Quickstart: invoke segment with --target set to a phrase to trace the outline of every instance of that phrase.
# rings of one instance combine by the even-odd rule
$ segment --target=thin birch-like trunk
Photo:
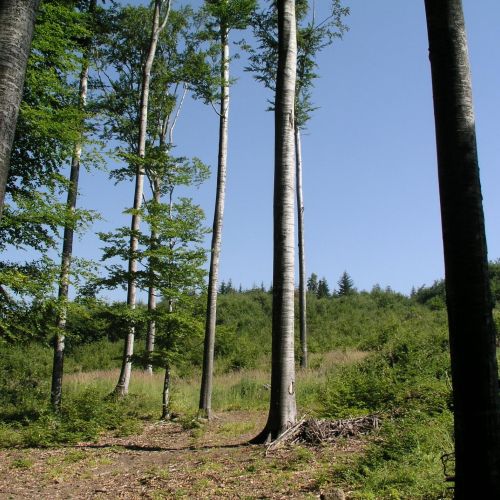
[[[455,447],[455,499],[500,498],[500,404],[495,339],[496,335],[492,312],[493,302],[490,290],[484,220],[476,143],[474,115],[467,43],[461,0],[425,0],[434,103],[443,242],[452,375]]]
[[[278,14],[279,51],[276,88],[275,113],[275,163],[274,198],[273,300],[271,396],[269,415],[266,426],[253,442],[264,442],[275,439],[296,422],[294,339],[294,211],[295,185],[295,140],[294,136],[295,122],[294,110],[295,104],[296,62],[297,52],[296,37],[295,0],[278,0]]]
[[[150,317],[148,323],[146,341],[146,351],[147,363],[145,371],[152,376],[153,373],[153,366],[151,361],[154,347],[156,332],[156,321],[154,318]],[[154,266],[152,262],[155,257],[151,257],[149,262],[151,278],[151,283],[148,290],[148,311],[152,317],[152,315],[156,309],[156,288],[153,283],[154,275]],[[159,204],[161,201],[160,182],[156,177],[152,182],[153,188],[153,196],[155,204]],[[150,248],[154,251],[157,247],[158,234],[153,226],[151,233],[151,244]]]
[[[296,165],[296,180],[297,212],[298,234],[299,279],[299,321],[300,343],[301,350],[300,365],[303,368],[307,368],[308,364],[307,331],[307,310],[306,287],[305,252],[304,221],[304,209],[302,179],[302,156],[300,128],[295,124],[295,143]]]
[[[170,116],[166,117],[162,125],[159,143],[160,148],[172,147],[174,138],[173,137],[174,132],[187,92],[187,87],[184,83],[184,87],[180,101],[171,123]],[[149,319],[146,340],[146,354],[148,361],[145,371],[152,376],[153,368],[151,362],[155,342],[156,330],[156,321],[153,319]],[[151,182],[154,200],[158,205],[161,201],[161,181],[154,173]],[[148,292],[148,312],[156,311],[156,290],[154,285],[150,285]],[[169,216],[172,212],[173,202],[173,186],[169,193]],[[155,245],[158,235],[153,229],[151,235],[152,246]],[[153,284],[153,272],[152,260],[150,259],[149,263],[152,281]],[[167,134],[168,136],[168,147],[166,142]]]
[[[51,403],[54,409],[59,409],[62,397],[62,387],[65,341],[65,333],[67,317],[67,306],[69,287],[69,280],[74,238],[74,223],[71,219],[64,227],[60,277],[58,295],[59,308],[57,320],[57,331],[54,341],[54,353],[52,373],[51,398]],[[71,215],[75,214],[78,192],[78,187],[80,168],[80,164],[83,142],[83,126],[80,139],[75,145],[71,165],[66,206]],[[79,83],[79,105],[81,112],[85,109],[87,97],[89,66],[89,46],[85,51]],[[89,12],[93,12],[95,8],[95,0],[89,5]]]
[[[22,97],[27,63],[30,52],[36,13],[40,0],[0,0],[0,7],[0,218],[1,218],[4,202],[6,186],[9,172],[11,151],[14,139],[19,109]]]
[[[145,153],[149,97],[150,75],[160,34],[166,25],[170,9],[170,0],[166,0],[167,10],[163,21],[160,26],[161,8],[164,2],[163,0],[155,0],[151,39],[147,57],[143,69],[140,102],[138,153],[139,158],[145,158]],[[137,167],[132,220],[131,222],[130,253],[128,268],[127,306],[134,311],[136,305],[136,283],[138,239],[138,234],[140,230],[141,217],[139,211],[142,205],[144,178],[144,169],[140,166]],[[123,359],[119,379],[114,392],[121,397],[127,395],[130,381],[135,333],[135,328],[132,324],[128,329],[124,345]]]
[[[199,415],[211,419],[211,405],[213,378],[214,352],[215,340],[218,278],[225,195],[227,160],[229,103],[229,54],[228,31],[226,27],[221,25],[221,34],[222,63],[221,72],[222,81],[221,92],[219,134],[219,148],[216,199],[212,234],[211,253],[207,297],[207,312],[205,329],[204,352],[199,407]]]

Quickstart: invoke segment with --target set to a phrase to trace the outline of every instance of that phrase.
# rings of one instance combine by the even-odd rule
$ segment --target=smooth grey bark
[[[269,415],[265,428],[252,442],[264,442],[275,439],[296,422],[294,343],[294,204],[295,192],[295,140],[294,136],[295,122],[294,110],[295,106],[296,63],[297,54],[295,6],[295,0],[281,0],[277,2],[278,12],[279,55],[277,73],[275,107],[275,152],[273,281],[272,354],[271,395]]]
[[[70,270],[73,250],[74,232],[73,220],[70,220],[64,228],[60,278],[58,293],[59,308],[56,322],[57,330],[54,340],[54,353],[52,373],[51,396],[51,403],[54,409],[59,409],[62,397],[62,387],[65,343],[65,333],[67,317],[67,303],[68,299]],[[80,139],[75,145],[72,158],[69,181],[66,205],[68,212],[74,215],[76,208],[81,156],[83,144],[83,122]],[[79,108],[83,111],[86,105],[88,86],[89,64],[89,47],[86,47],[80,75],[79,88]],[[95,0],[89,4],[89,12],[93,12],[95,8]]]
[[[0,219],[2,214],[10,165],[10,159],[20,104],[22,97],[26,69],[32,41],[35,19],[40,0],[0,0],[0,7]]]
[[[221,29],[221,80],[222,78],[220,109],[218,166],[216,196],[212,234],[211,253],[207,297],[207,312],[205,329],[204,352],[199,407],[199,415],[211,419],[211,409],[216,323],[218,277],[223,222],[227,165],[228,126],[229,110],[229,54],[228,29],[222,24]]]
[[[304,223],[304,209],[302,179],[302,154],[300,129],[296,123],[295,130],[296,177],[297,214],[298,234],[298,247],[299,269],[299,331],[301,352],[300,365],[303,368],[307,368],[308,364],[307,329],[307,310],[306,287],[305,250]]]
[[[478,490],[484,499],[500,498],[500,405],[495,340],[496,335],[492,312],[493,303],[489,284],[486,239],[477,153],[471,83],[466,35],[461,0],[425,0],[434,105],[444,257],[452,375],[455,445],[455,499],[477,498]]]
[[[155,0],[150,44],[147,57],[143,69],[140,102],[138,152],[139,158],[145,158],[145,153],[149,95],[151,71],[160,35],[166,25],[170,10],[170,0]],[[137,260],[136,255],[138,248],[138,234],[140,230],[141,217],[139,211],[142,205],[144,178],[144,169],[138,165],[136,176],[132,221],[131,220],[130,254],[128,266],[128,272],[129,276],[127,292],[127,306],[133,310],[136,306],[136,284]],[[135,333],[135,326],[129,326],[125,342],[121,369],[118,381],[114,391],[119,396],[127,395],[130,381]],[[160,25],[161,12],[163,4],[167,5],[163,20]]]

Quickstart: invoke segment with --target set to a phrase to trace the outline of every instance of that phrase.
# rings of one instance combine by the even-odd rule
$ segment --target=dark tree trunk
[[[58,295],[59,303],[59,308],[57,322],[58,333],[56,334],[54,348],[54,359],[52,377],[51,402],[54,408],[59,408],[61,402],[62,390],[63,367],[65,332],[67,316],[67,302],[68,298],[70,269],[72,256],[74,235],[73,221],[69,221],[66,225],[64,229],[60,279]],[[71,213],[75,212],[77,200],[80,165],[80,161],[82,149],[82,141],[75,145],[71,166],[66,206]],[[83,64],[82,71],[80,77],[80,106],[84,109],[87,93],[88,72],[89,68],[88,63],[86,59]]]
[[[221,55],[222,59],[221,72],[222,80],[220,110],[218,167],[216,197],[212,235],[211,254],[207,298],[207,312],[205,329],[204,352],[199,407],[199,415],[211,419],[211,407],[216,326],[217,295],[219,266],[224,210],[227,162],[229,103],[229,51],[228,32],[225,27],[221,25]]]
[[[278,5],[279,52],[277,73],[275,107],[275,153],[273,283],[272,352],[271,397],[268,420],[263,431],[251,441],[257,443],[275,439],[296,421],[294,344],[294,209],[295,187],[295,154],[294,121],[297,44],[296,39],[295,0],[279,0]]]
[[[461,499],[482,498],[489,499],[500,498],[500,407],[495,342],[495,328],[492,316],[492,299],[489,285],[486,240],[477,154],[470,74],[465,30],[461,0],[425,0],[434,102],[445,271],[450,342],[455,428],[455,451],[456,465],[455,498]]]
[[[6,185],[9,172],[11,151],[14,138],[19,108],[22,97],[27,62],[30,52],[36,13],[40,0],[0,0],[0,7],[0,219],[4,203]]]
[[[54,409],[58,410],[61,404],[65,339],[65,332],[67,317],[67,307],[70,271],[73,250],[74,230],[73,221],[68,221],[64,228],[60,278],[58,294],[59,308],[57,320],[57,331],[54,341],[54,354],[52,374],[51,397],[51,403]],[[84,135],[84,120],[81,125],[80,139],[75,145],[71,165],[66,205],[69,213],[74,214],[77,202],[80,164]],[[82,112],[85,110],[87,97],[89,68],[89,56],[91,42],[89,41],[84,48],[82,67],[79,85],[79,107]],[[96,0],[92,0],[89,5],[89,13],[95,13]]]

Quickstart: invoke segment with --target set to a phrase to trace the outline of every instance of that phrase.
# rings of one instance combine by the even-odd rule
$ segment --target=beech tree
[[[0,218],[3,210],[6,185],[9,172],[11,150],[14,138],[19,108],[22,97],[26,68],[31,46],[36,13],[41,0],[3,0],[0,4]]]
[[[294,133],[295,137],[296,185],[298,238],[299,284],[299,325],[301,352],[300,361],[301,367],[307,367],[307,320],[305,240],[304,215],[303,176],[301,133],[306,127],[312,112],[316,109],[312,103],[312,88],[315,80],[319,75],[315,72],[317,67],[316,58],[320,51],[333,43],[334,38],[340,38],[347,29],[341,19],[349,13],[349,9],[342,6],[340,0],[332,0],[326,17],[317,20],[315,3],[310,7],[308,0],[297,0],[296,5],[297,29],[297,79],[295,109],[296,116]],[[254,73],[256,79],[272,90],[275,89],[278,47],[276,2],[271,2],[269,6],[255,15],[252,21],[253,32],[258,42],[257,48],[243,42],[250,55],[247,70]]]
[[[152,17],[149,43],[145,52],[145,58],[142,62],[139,99],[137,116],[138,120],[138,129],[136,146],[134,152],[140,161],[135,162],[135,182],[134,199],[131,217],[130,245],[128,268],[127,305],[133,311],[136,306],[136,300],[137,286],[136,282],[137,264],[136,256],[138,245],[138,235],[140,231],[141,217],[141,209],[143,200],[144,184],[144,169],[140,160],[144,159],[146,154],[146,139],[148,119],[149,94],[151,78],[151,73],[161,32],[165,29],[170,13],[170,0],[155,0],[152,6]],[[129,327],[125,340],[122,365],[118,381],[114,393],[122,397],[127,394],[130,380],[134,347],[135,329],[133,323]],[[123,60],[118,63],[127,66]],[[132,131],[132,136],[136,135]]]
[[[213,224],[207,297],[207,309],[202,376],[199,405],[200,415],[210,419],[211,415],[211,403],[213,376],[218,281],[219,264],[224,210],[227,162],[230,76],[229,71],[230,60],[229,47],[229,35],[231,30],[246,28],[255,7],[255,0],[206,0],[205,5],[206,27],[207,32],[205,36],[210,40],[215,40],[219,50],[220,88],[219,95],[215,96],[210,86],[199,88],[199,94],[207,101],[212,102],[214,98],[219,101],[219,139],[216,195]]]
[[[278,0],[278,62],[276,82],[275,115],[275,148],[274,213],[273,286],[271,394],[269,416],[264,429],[252,442],[263,442],[275,439],[296,421],[294,342],[294,231],[295,164],[294,149],[296,63],[297,59],[295,0]]]
[[[488,276],[487,250],[476,144],[475,125],[466,35],[461,0],[425,0],[434,105],[441,212],[445,267],[446,300],[448,312],[453,394],[455,449],[455,499],[468,499],[477,497],[479,487],[483,498],[498,498],[500,494],[500,404],[495,340],[496,334],[492,311],[493,304]]]
[[[148,321],[153,320],[155,325],[156,343],[155,351],[146,351],[146,359],[149,364],[164,367],[165,373],[162,394],[162,419],[168,419],[170,415],[170,402],[171,368],[188,349],[193,349],[195,343],[200,343],[202,328],[201,320],[194,315],[191,303],[195,295],[204,288],[205,271],[202,267],[206,260],[205,250],[200,246],[207,231],[203,228],[204,214],[200,207],[193,204],[191,199],[181,198],[176,202],[169,201],[160,205],[153,199],[143,218],[150,226],[156,237],[154,247],[144,241],[146,250],[144,254],[150,267],[144,272],[145,284],[159,293],[164,301],[163,307],[152,309],[148,307]]]
[[[87,98],[90,53],[91,47],[91,36],[89,32],[82,47],[82,63],[79,84],[78,106],[82,114],[80,136],[75,143],[71,163],[66,205],[71,219],[64,225],[63,243],[58,293],[58,307],[56,325],[57,330],[54,340],[54,355],[52,372],[51,401],[53,407],[58,410],[61,403],[65,340],[65,332],[67,317],[67,306],[69,289],[70,271],[73,250],[74,228],[74,221],[72,216],[75,212],[78,193],[78,185],[84,136],[85,120],[84,116]],[[92,22],[92,18],[95,12],[96,0],[90,0],[88,7],[88,21]]]
[[[43,2],[39,11],[32,44],[32,51],[28,60],[24,90],[10,160],[10,173],[7,183],[3,216],[0,222],[0,248],[29,249],[30,261],[0,262],[0,287],[5,299],[0,305],[2,312],[2,327],[8,336],[32,336],[43,331],[43,335],[56,334],[54,312],[60,308],[53,296],[53,288],[58,286],[57,270],[58,266],[50,254],[57,251],[60,240],[60,229],[70,225],[75,231],[84,228],[96,215],[90,211],[79,209],[69,210],[61,199],[68,190],[68,182],[64,180],[64,171],[71,159],[76,142],[80,140],[83,115],[75,83],[82,66],[82,42],[88,38],[89,30],[82,18],[82,12],[64,1]],[[14,320],[17,313],[35,301],[46,323],[35,325],[30,321],[23,323]],[[75,277],[83,271],[77,259]]]
[[[158,39],[155,58],[152,65],[148,91],[149,101],[144,133],[145,148],[144,155],[137,155],[136,148],[140,115],[133,91],[143,86],[144,60],[149,52],[150,42],[144,35],[141,24],[149,11],[142,7],[127,7],[116,13],[116,27],[108,48],[107,59],[117,73],[116,78],[108,78],[103,68],[105,106],[109,114],[106,129],[109,136],[120,139],[127,147],[118,154],[126,163],[112,174],[116,180],[125,180],[139,172],[148,182],[152,198],[147,202],[148,190],[141,188],[143,201],[139,210],[134,206],[128,211],[151,228],[148,237],[139,229],[122,227],[113,232],[99,235],[106,244],[103,261],[117,256],[122,260],[134,258],[136,265],[132,273],[130,265],[126,271],[120,264],[107,265],[108,277],[102,281],[103,286],[114,287],[129,283],[133,275],[135,289],[148,291],[146,355],[140,359],[145,363],[146,370],[150,372],[157,356],[152,356],[158,328],[157,321],[157,297],[162,296],[170,305],[169,312],[173,313],[176,297],[171,295],[168,284],[177,273],[189,275],[187,264],[182,270],[177,269],[175,247],[179,241],[194,243],[200,236],[196,236],[193,227],[188,231],[186,218],[197,213],[187,198],[182,203],[174,200],[174,189],[179,186],[197,186],[208,177],[208,168],[197,159],[178,158],[173,156],[174,132],[184,100],[192,80],[199,76],[195,72],[197,56],[190,34],[192,14],[191,8],[170,11],[168,19]],[[145,316],[133,307],[126,315],[129,321],[129,333]],[[133,252],[125,242],[133,237],[137,240]],[[198,250],[191,255],[193,267],[200,258]],[[134,359],[130,352],[128,363]]]

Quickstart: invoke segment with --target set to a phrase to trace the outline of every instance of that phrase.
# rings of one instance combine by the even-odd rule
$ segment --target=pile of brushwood
[[[330,443],[339,438],[346,437],[352,437],[369,433],[379,428],[380,424],[380,417],[377,415],[368,415],[361,417],[335,420],[321,419],[308,419],[304,417],[293,426],[288,429],[267,447],[268,452],[283,446],[301,443],[303,444],[318,445],[326,443]]]

